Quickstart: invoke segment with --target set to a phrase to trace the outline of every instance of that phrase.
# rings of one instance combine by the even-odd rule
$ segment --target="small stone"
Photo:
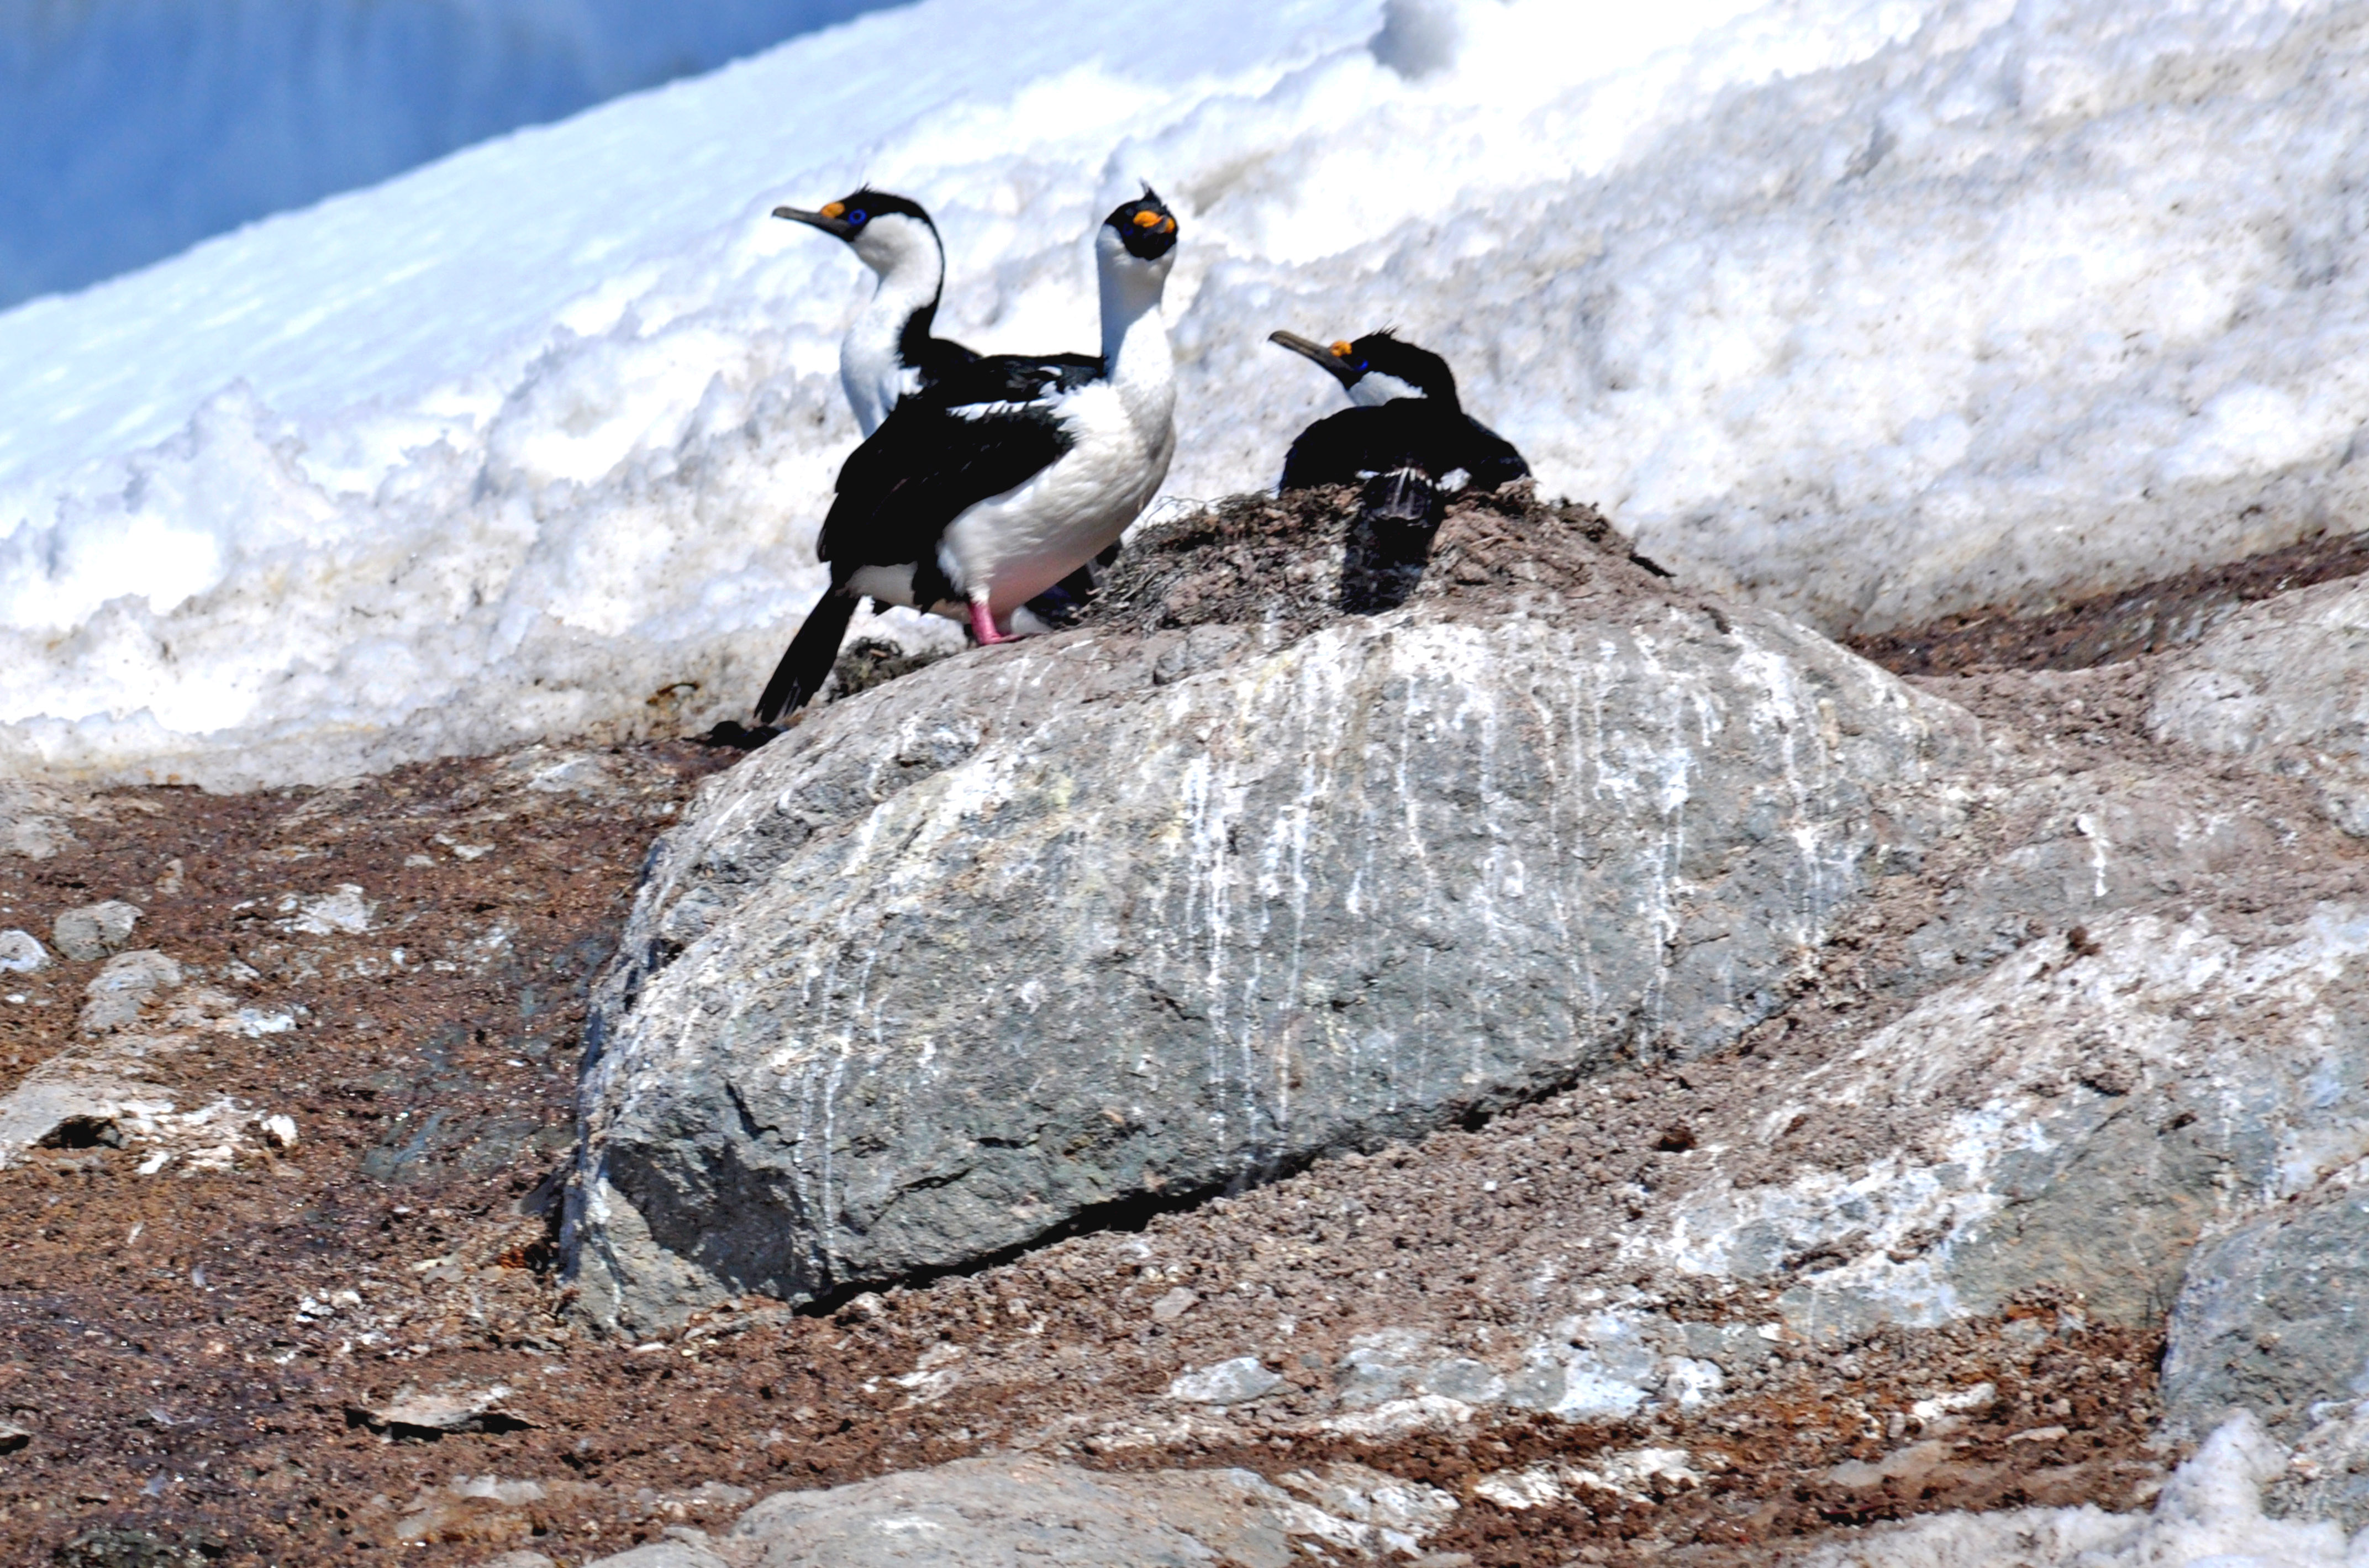
[[[363,1425],[396,1435],[430,1436],[460,1431],[501,1432],[536,1425],[501,1408],[501,1402],[512,1391],[500,1385],[484,1391],[416,1394],[372,1405],[350,1405],[347,1412],[349,1425]]]
[[[0,1423],[0,1453],[14,1452],[28,1447],[33,1436],[29,1429],[11,1423]]]
[[[318,935],[363,933],[370,931],[377,906],[367,898],[360,885],[341,884],[334,893],[305,899],[290,895],[280,900],[280,910],[292,912],[292,918],[281,922],[284,928],[297,933]]]
[[[52,931],[56,947],[68,958],[79,962],[92,961],[120,952],[128,945],[134,924],[143,912],[136,906],[119,900],[109,900],[64,911],[57,918]]]
[[[1190,1289],[1180,1287],[1169,1291],[1156,1300],[1151,1307],[1152,1315],[1160,1322],[1173,1322],[1198,1302],[1199,1297]]]
[[[39,940],[20,928],[0,931],[0,973],[29,973],[44,967],[50,963],[49,955]]]
[[[18,818],[7,825],[5,843],[17,853],[36,860],[48,859],[80,842],[64,823],[55,818],[37,816]]]
[[[293,1118],[284,1114],[276,1114],[266,1118],[262,1125],[267,1139],[276,1148],[283,1150],[292,1148],[298,1141],[298,1129]]]
[[[1245,1356],[1178,1376],[1168,1388],[1169,1398],[1217,1405],[1230,1405],[1247,1402],[1265,1397],[1285,1385],[1283,1379],[1265,1368],[1257,1357]]]
[[[155,950],[138,950],[112,956],[85,989],[86,1002],[77,1020],[84,1033],[97,1034],[126,1027],[136,1022],[143,1004],[161,992],[179,986],[183,976],[177,961]]]

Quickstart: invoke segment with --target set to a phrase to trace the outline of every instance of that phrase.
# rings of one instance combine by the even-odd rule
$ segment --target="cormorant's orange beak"
[[[1270,334],[1269,340],[1306,358],[1339,380],[1345,389],[1358,379],[1358,373],[1349,364],[1354,347],[1347,341],[1335,341],[1328,346],[1290,332],[1278,330]]]
[[[772,211],[774,217],[807,223],[844,241],[851,239],[856,231],[855,226],[844,220],[845,203],[833,200],[818,211],[806,211],[788,206],[778,206]]]

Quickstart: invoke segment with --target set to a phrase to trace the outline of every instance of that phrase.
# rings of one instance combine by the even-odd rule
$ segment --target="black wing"
[[[1529,467],[1515,447],[1494,431],[1467,417],[1468,429],[1457,464],[1468,472],[1472,487],[1482,490],[1494,490],[1505,484],[1529,476]]]
[[[900,336],[898,353],[904,363],[919,371],[921,385],[925,388],[943,381],[980,358],[975,351],[956,341],[933,337],[935,303],[914,312],[908,319]]]
[[[1428,467],[1426,447],[1436,444],[1429,429],[1436,421],[1422,406],[1424,400],[1408,398],[1371,406],[1354,407],[1319,419],[1305,429],[1288,450],[1279,488],[1288,491],[1325,486],[1356,484],[1365,476],[1405,466]]]
[[[835,583],[843,583],[862,566],[933,562],[944,530],[968,507],[1021,485],[1069,452],[1073,444],[1049,397],[1005,395],[953,399],[956,384],[1016,395],[1022,383],[1000,368],[974,374],[993,362],[984,359],[957,371],[952,382],[904,399],[843,464],[818,544],[818,556],[832,564]],[[1041,374],[1026,387],[1032,394],[1049,379]]]
[[[1103,362],[1098,357],[1065,354],[1041,357],[1011,355],[974,356],[961,364],[952,364],[915,398],[931,406],[949,409],[987,406],[1036,404],[1057,398],[1103,376]]]

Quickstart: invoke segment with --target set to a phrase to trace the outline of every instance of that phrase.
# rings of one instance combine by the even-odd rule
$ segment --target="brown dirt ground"
[[[2326,535],[2238,561],[2194,569],[2124,590],[2079,598],[2035,614],[2030,607],[1990,606],[1945,617],[1918,626],[1843,640],[1860,655],[1902,675],[1955,675],[1988,668],[2075,671],[2192,645],[2248,603],[2318,583],[2369,571],[2369,532]]]
[[[1431,1548],[1485,1564],[1755,1561],[1818,1531],[1940,1508],[2144,1500],[2171,1457],[2153,1437],[2157,1335],[2087,1322],[2074,1302],[2036,1296],[1999,1318],[1819,1347],[1789,1343],[1707,1412],[1601,1426],[1532,1418],[1368,1444],[1316,1430],[1333,1366],[1359,1332],[1413,1326],[1481,1352],[1530,1331],[1539,1265],[1691,1318],[1768,1320],[1762,1295],[1620,1271],[1599,1242],[1652,1192],[1685,1181],[1690,1145],[1755,1099],[1755,1084],[1842,1041],[1840,1018],[1873,1004],[1839,983],[1727,1059],[1632,1068],[1479,1127],[1326,1164],[1264,1188],[1039,1249],[998,1266],[798,1316],[753,1301],[640,1347],[597,1342],[571,1324],[551,1244],[585,990],[612,941],[647,843],[730,750],[669,744],[429,764],[338,788],[212,796],[177,788],[107,791],[61,808],[67,834],[46,859],[0,854],[0,921],[42,936],[65,908],[120,897],[146,910],[135,943],[169,952],[200,982],[299,1016],[299,1027],[252,1038],[223,1034],[170,1060],[171,1086],[294,1116],[301,1141],[224,1170],[137,1173],[138,1150],[52,1149],[0,1175],[0,1417],[28,1436],[0,1457],[0,1562],[466,1564],[514,1545],[573,1564],[681,1525],[723,1525],[754,1495],[1016,1448],[1118,1469],[1230,1462],[1274,1473],[1336,1455],[1450,1488],[1467,1505]],[[1124,560],[1098,620],[1189,624],[1196,602],[1268,593],[1264,523],[1226,514],[1186,526],[1242,534]],[[2005,717],[2035,713],[2132,747],[2133,665],[2066,679],[2015,674],[2059,657],[2063,637],[2030,630],[1981,643],[1988,673],[1962,690]],[[1470,1491],[1485,1471],[1647,1444],[1688,1448],[1705,1479],[1646,1496],[1509,1511]],[[0,987],[0,1090],[75,1041],[74,1006],[98,965],[63,962]],[[1997,1390],[1922,1474],[1854,1489],[1829,1471],[1898,1450],[1910,1403],[1987,1380]],[[1171,1376],[1258,1343],[1292,1390],[1231,1413],[1186,1417],[1159,1398]],[[1524,580],[1505,508],[1462,508],[1421,592]],[[376,1431],[363,1409],[408,1392],[505,1389],[484,1431]],[[377,903],[367,933],[292,932],[282,902],[349,885]],[[1648,581],[1585,508],[1562,509],[1574,569]],[[1947,630],[1902,637],[1939,669]],[[1801,1161],[1848,1158],[1803,1128]],[[1213,542],[1242,557],[1210,578]]]

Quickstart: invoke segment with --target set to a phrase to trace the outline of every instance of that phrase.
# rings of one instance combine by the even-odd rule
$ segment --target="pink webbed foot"
[[[986,601],[973,601],[969,603],[971,629],[977,641],[982,645],[991,645],[1020,640],[997,631]]]

